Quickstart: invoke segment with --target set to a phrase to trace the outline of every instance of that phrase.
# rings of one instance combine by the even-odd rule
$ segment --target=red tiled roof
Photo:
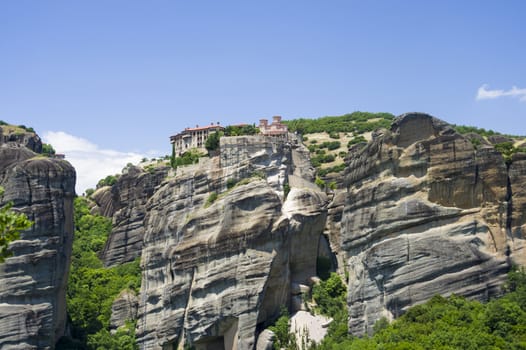
[[[212,125],[208,125],[200,127],[199,126],[194,128],[186,128],[178,134],[170,136],[170,139],[173,140],[177,138],[178,137],[182,136],[191,132],[198,131],[208,130],[213,129],[223,129],[225,128],[221,126],[216,124],[210,124]]]
[[[200,126],[193,128],[185,128],[185,131],[198,131],[210,129],[223,129],[225,128],[219,125],[217,125],[213,124],[215,125],[210,125],[199,127]]]

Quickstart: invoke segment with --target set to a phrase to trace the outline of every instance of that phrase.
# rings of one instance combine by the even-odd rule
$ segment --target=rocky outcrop
[[[306,311],[299,311],[293,315],[290,320],[290,327],[291,333],[293,333],[296,339],[296,343],[299,350],[307,350],[312,343],[319,344],[323,339],[327,333],[329,324],[332,322],[332,319],[326,316],[320,315],[313,315]]]
[[[11,243],[10,248],[15,254],[0,265],[0,349],[52,349],[59,337],[64,334],[66,319],[65,293],[70,261],[73,232],[73,204],[75,181],[75,171],[69,163],[63,160],[45,158],[36,154],[19,143],[8,142],[0,145],[0,185],[6,190],[2,202],[13,201],[15,210],[25,213],[35,224],[29,229],[21,233],[20,239]]]
[[[526,266],[526,201],[526,188],[524,185],[526,182],[526,154],[522,153],[518,153],[513,155],[511,162],[508,166],[508,174],[507,201],[508,203],[506,215],[507,240],[508,248],[514,263],[520,266]]]
[[[112,332],[117,330],[120,327],[125,325],[127,321],[132,321],[137,319],[138,303],[139,302],[138,298],[134,292],[130,290],[123,290],[119,295],[114,301],[112,305],[112,310],[110,322],[110,329]]]
[[[36,133],[25,130],[19,127],[8,125],[0,126],[0,145],[5,144],[18,145],[36,153],[42,153],[42,142],[40,138]]]
[[[346,180],[347,193],[342,211],[340,237],[331,234],[332,245],[341,249],[349,276],[349,327],[351,332],[358,335],[371,332],[373,323],[383,316],[390,319],[399,316],[410,306],[427,300],[435,294],[449,295],[453,293],[483,300],[497,294],[512,261],[521,262],[524,236],[524,194],[522,190],[525,171],[522,157],[516,157],[508,169],[502,156],[492,146],[481,144],[476,150],[470,140],[458,134],[444,122],[425,114],[411,113],[397,118],[390,130],[377,131],[373,136],[373,140],[364,147],[353,149],[349,156]],[[338,208],[335,204],[333,225],[336,229]]]
[[[157,174],[130,167],[114,186],[98,190],[92,197],[99,205],[93,209],[113,217],[114,228],[104,252],[107,266],[128,261],[141,254],[142,284],[138,302],[136,335],[141,349],[181,348],[189,344],[198,349],[248,349],[269,347],[269,332],[261,332],[278,317],[282,304],[292,311],[304,310],[303,299],[316,272],[316,258],[321,257],[343,276],[348,284],[349,330],[356,335],[370,334],[374,322],[384,316],[391,319],[401,315],[408,307],[427,300],[436,294],[448,295],[454,293],[483,300],[497,294],[512,263],[524,265],[525,194],[522,185],[526,178],[526,155],[518,153],[505,160],[492,144],[501,139],[486,139],[474,134],[461,136],[445,122],[424,114],[412,113],[396,118],[390,130],[375,130],[371,141],[350,147],[344,178],[337,189],[326,195],[313,184],[314,171],[308,160],[309,153],[293,139],[276,139],[260,136],[221,138],[219,156],[202,159],[196,164]],[[126,298],[120,298],[114,305],[115,320],[120,322],[134,312]]]
[[[267,329],[266,329],[260,333],[256,344],[256,350],[273,350],[274,348],[273,344],[276,338],[275,333]]]
[[[228,153],[236,150],[231,145],[240,142],[249,143],[250,152],[232,156],[237,162],[214,159],[199,166],[178,169],[178,174],[161,185],[148,203],[146,230],[142,260],[143,276],[140,299],[137,332],[140,347],[149,349],[176,348],[190,343],[198,349],[211,349],[215,347],[229,349],[254,349],[259,331],[279,316],[280,306],[290,304],[291,283],[303,283],[316,273],[316,258],[318,242],[325,223],[327,199],[324,193],[306,188],[292,188],[284,202],[282,188],[291,170],[291,146],[280,142],[273,144],[273,139],[264,140],[257,137],[229,140]],[[281,149],[275,154],[271,151],[274,146]],[[244,153],[246,148],[239,148]]]
[[[151,171],[147,171],[139,167],[131,165],[126,167],[114,186],[103,188],[94,193],[93,198],[98,206],[93,210],[112,218],[112,231],[106,243],[101,256],[106,267],[132,261],[141,255],[144,232],[144,220],[146,213],[146,203],[152,196],[156,188],[166,177],[169,170],[168,166],[156,167]]]

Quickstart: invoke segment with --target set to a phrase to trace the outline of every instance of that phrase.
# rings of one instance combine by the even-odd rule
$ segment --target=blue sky
[[[180,1],[92,0],[88,1],[0,0],[0,119],[33,127],[59,151],[72,155],[79,151],[93,162],[77,168],[80,178],[97,163],[99,172],[77,188],[80,192],[104,171],[110,173],[127,161],[170,153],[169,136],[186,127],[219,121],[223,124],[258,121],[262,117],[281,115],[286,119],[342,114],[358,110],[399,114],[410,111],[426,112],[452,123],[474,125],[507,133],[526,135],[526,20],[526,1],[273,1]],[[97,158],[103,152],[107,158]]]

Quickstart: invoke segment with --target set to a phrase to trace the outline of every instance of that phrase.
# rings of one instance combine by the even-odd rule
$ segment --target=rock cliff
[[[427,300],[436,294],[448,295],[454,293],[483,300],[497,294],[511,264],[526,264],[524,255],[526,155],[519,152],[506,159],[492,145],[507,139],[458,134],[445,122],[422,113],[410,113],[397,118],[391,128],[374,131],[371,142],[354,145],[349,150],[342,188],[325,195],[314,183],[314,171],[308,159],[308,151],[294,139],[282,140],[259,136],[221,138],[219,156],[201,159],[199,164],[151,173],[130,166],[115,186],[98,190],[93,197],[98,204],[95,209],[113,218],[114,228],[104,252],[107,266],[128,261],[141,254],[142,284],[135,311],[136,299],[125,295],[114,303],[114,327],[137,312],[137,338],[141,349],[173,349],[191,345],[199,349],[253,349],[258,342],[262,348],[268,347],[270,336],[264,329],[275,320],[282,305],[288,305],[291,311],[303,310],[302,293],[316,274],[316,257],[329,258],[334,269],[347,278],[348,290],[349,330],[356,335],[370,334],[374,322],[383,316],[393,320],[409,307]]]
[[[283,186],[293,171],[292,144],[263,137],[238,137],[221,140],[221,156],[199,165],[178,169],[175,177],[167,179],[149,200],[145,223],[146,229],[142,259],[143,279],[140,297],[137,331],[140,348],[149,349],[181,348],[186,344],[193,344],[198,349],[253,349],[259,332],[279,315],[280,306],[290,304],[290,287],[292,283],[306,283],[308,278],[316,274],[316,260],[319,238],[325,224],[327,200],[325,194],[310,188],[292,188],[284,201]]]
[[[28,230],[21,233],[20,239],[11,243],[10,248],[15,254],[0,265],[0,349],[52,349],[59,337],[64,334],[66,319],[65,292],[70,260],[73,234],[73,204],[75,181],[75,171],[67,161],[45,158],[32,151],[41,149],[40,139],[34,133],[14,137],[0,136],[0,186],[4,186],[5,192],[2,202],[13,201],[14,209],[26,214],[35,224]]]
[[[367,146],[354,147],[349,154],[345,181],[347,189],[342,206],[334,205],[333,226],[341,215],[339,235],[331,232],[332,246],[338,249],[349,275],[348,287],[349,329],[354,334],[371,333],[373,323],[383,316],[391,319],[403,313],[409,306],[426,301],[435,294],[449,295],[453,293],[483,300],[497,294],[512,261],[524,265],[524,193],[523,188],[525,172],[523,155],[517,155],[509,165],[490,144],[474,147],[470,140],[458,134],[444,122],[425,114],[413,113],[397,117],[390,130],[377,131]]]
[[[112,231],[102,253],[102,259],[106,267],[131,261],[140,256],[142,248],[144,232],[144,220],[146,212],[146,204],[154,192],[156,188],[166,176],[169,170],[168,166],[155,167],[151,171],[147,171],[137,166],[129,165],[124,169],[123,173],[118,179],[116,184],[110,187],[103,187],[93,194],[93,198],[97,205],[94,210],[105,216],[112,218]]]

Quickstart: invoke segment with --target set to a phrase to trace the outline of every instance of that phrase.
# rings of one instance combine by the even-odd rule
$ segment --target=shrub
[[[220,143],[220,139],[223,134],[222,132],[215,132],[210,134],[205,143],[205,148],[210,152],[219,149]]]
[[[307,147],[310,153],[312,153],[317,152],[315,151],[319,148],[315,145],[310,145]]]
[[[191,149],[183,154],[182,156],[178,157],[172,157],[171,162],[171,166],[175,169],[179,166],[194,164],[198,163],[199,159],[199,158],[203,156],[198,150],[194,148],[195,149]]]
[[[18,213],[13,210],[13,203],[10,202],[0,207],[0,263],[4,263],[5,259],[13,255],[8,249],[9,244],[14,241],[20,238],[20,232],[30,228],[33,224],[24,213]],[[0,198],[2,198],[4,193],[3,187],[0,187]]]
[[[335,156],[332,154],[326,154],[323,152],[319,152],[321,153],[316,155],[312,157],[311,158],[311,162],[314,167],[318,167],[323,163],[329,163],[334,161],[335,160]]]
[[[346,307],[346,300],[347,288],[338,274],[332,271],[327,279],[322,281],[314,286],[312,292],[312,296],[317,305],[318,311],[323,314],[328,316],[333,317]]]
[[[118,179],[118,175],[108,175],[103,179],[99,180],[99,181],[96,186],[97,190],[98,189],[105,186],[112,186],[116,183]]]
[[[128,321],[125,325],[116,330],[115,334],[111,334],[107,329],[102,329],[98,332],[92,335],[88,336],[88,345],[90,349],[108,349],[131,350],[138,350],[139,348],[135,340],[135,322]]]
[[[225,136],[234,136],[251,135],[255,135],[259,133],[260,132],[258,128],[254,125],[250,125],[234,126],[230,125],[225,128],[224,133]]]
[[[313,119],[302,118],[288,121],[283,121],[292,133],[296,131],[302,134],[325,132],[329,133],[350,132],[358,131],[359,132],[371,131],[380,127],[389,127],[394,117],[394,115],[386,113],[353,112],[353,113],[340,116],[330,116]]]
[[[317,174],[321,177],[325,176],[330,173],[337,173],[345,170],[346,165],[343,163],[341,164],[326,168],[318,169]]]
[[[470,126],[458,125],[453,125],[454,129],[460,134],[475,133],[485,137],[495,135],[500,135],[500,133],[497,133],[492,130],[487,130],[483,128],[479,128]]]
[[[325,190],[325,185],[326,185],[325,181],[318,177],[316,177],[315,182],[315,183],[319,188],[323,190],[324,188]]]
[[[471,138],[470,140],[475,149],[477,149],[481,144],[481,143],[480,139],[475,138]]]
[[[284,195],[284,199],[286,199],[291,189],[289,184],[287,183],[286,182],[283,186]]]
[[[368,142],[367,141],[363,135],[358,135],[348,142],[347,147],[349,148],[353,145],[364,142]]]
[[[340,141],[324,141],[320,146],[320,148],[326,148],[329,150],[334,150],[340,147],[341,145]]]
[[[253,172],[252,171],[251,177],[260,178],[258,179],[266,180],[267,176],[265,172],[261,170],[257,170]]]
[[[270,326],[269,329],[276,335],[276,339],[274,343],[274,349],[278,350],[283,349],[295,348],[295,336],[290,333],[290,325],[289,327],[290,317],[287,308],[283,306],[281,309],[280,316],[274,325]]]
[[[327,147],[329,150],[333,150],[337,149],[341,147],[341,143],[338,141],[332,141],[334,142],[329,142],[327,146]]]
[[[517,153],[518,152],[525,152],[526,150],[522,148],[518,148],[514,146],[513,142],[502,142],[504,143],[495,144],[494,146],[497,151],[501,153],[506,163],[509,164],[511,163],[513,154]]]
[[[52,145],[50,144],[43,143],[42,146],[42,154],[46,155],[47,156],[51,156],[56,154],[56,152]]]
[[[229,178],[226,183],[227,189],[231,189],[232,188],[236,185],[237,181],[235,179],[231,178]]]
[[[215,192],[211,192],[207,199],[206,204],[205,202],[205,207],[207,207],[214,203],[217,199],[218,198],[218,194]]]
[[[339,139],[340,137],[338,132],[332,131],[334,132],[331,132],[329,133],[329,137],[335,139]]]

